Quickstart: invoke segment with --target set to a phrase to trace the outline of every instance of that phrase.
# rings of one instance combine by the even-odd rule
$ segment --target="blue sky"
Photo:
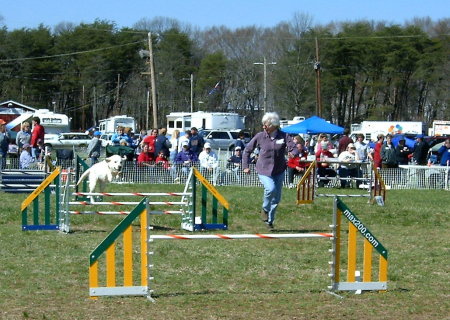
[[[313,18],[313,24],[323,24],[333,21],[354,21],[363,19],[392,22],[400,24],[415,17],[430,17],[434,20],[450,17],[450,2],[446,0],[299,0],[224,0],[220,1],[192,0],[130,0],[126,1],[106,0],[0,0],[0,26],[6,26],[9,31],[21,28],[35,28],[41,23],[51,28],[61,22],[84,23],[91,23],[98,19],[113,21],[120,27],[131,27],[136,22],[143,18],[151,19],[159,16],[173,18],[185,23],[202,28],[224,25],[232,29],[242,27],[254,25],[264,27],[272,27],[283,21],[290,21],[295,13],[307,13]]]

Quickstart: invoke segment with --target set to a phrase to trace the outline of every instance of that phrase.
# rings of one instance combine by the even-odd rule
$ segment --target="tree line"
[[[232,30],[223,26],[200,30],[169,18],[142,19],[133,26],[119,29],[113,21],[97,20],[90,24],[61,23],[51,29],[43,24],[34,29],[25,28],[9,31],[5,26],[0,31],[0,101],[13,100],[33,107],[50,109],[71,116],[73,130],[83,130],[92,126],[100,119],[115,115],[125,114],[136,118],[141,129],[152,123],[151,96],[148,57],[141,52],[149,49],[149,31],[151,36],[155,76],[159,126],[165,126],[165,115],[174,111],[191,111],[191,97],[194,111],[235,112],[245,116],[248,129],[258,129],[263,110],[278,112],[282,118],[291,119],[295,116],[311,116],[319,113],[324,118],[342,126],[366,120],[422,121],[428,125],[435,119],[449,119],[449,41],[450,19],[434,21],[428,18],[414,19],[401,25],[370,21],[332,23],[325,25],[312,25],[311,16],[295,13],[291,21],[283,22],[272,28],[251,26]]]

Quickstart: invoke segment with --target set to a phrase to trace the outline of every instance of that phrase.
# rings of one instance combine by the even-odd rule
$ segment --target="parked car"
[[[54,149],[66,149],[74,147],[87,147],[91,141],[91,137],[85,133],[71,132],[68,133],[52,134],[46,134],[44,140],[44,146],[50,147]]]
[[[113,135],[114,134],[102,134],[100,138],[101,139],[102,147],[105,147],[109,145],[113,145],[112,141],[111,140],[111,139]]]
[[[203,137],[205,141],[210,143],[212,148],[215,149],[227,150],[231,151],[234,150],[235,142],[238,137],[238,135],[241,130],[200,130],[199,132]],[[250,134],[244,131],[245,137],[245,143],[248,143],[250,140]]]

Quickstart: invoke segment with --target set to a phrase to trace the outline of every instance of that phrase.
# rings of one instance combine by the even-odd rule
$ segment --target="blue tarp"
[[[322,133],[331,134],[342,134],[344,129],[342,127],[329,123],[325,120],[316,116],[307,119],[299,123],[282,128],[281,131],[291,134],[318,134]]]
[[[394,146],[397,146],[400,139],[404,139],[405,141],[405,145],[412,150],[414,149],[415,141],[415,140],[408,137],[404,136],[400,134],[397,134],[396,136],[395,134],[392,140]]]

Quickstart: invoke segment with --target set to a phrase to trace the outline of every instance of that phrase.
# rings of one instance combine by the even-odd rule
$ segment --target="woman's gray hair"
[[[280,120],[279,115],[275,112],[268,112],[266,113],[265,113],[262,119],[262,124],[268,124],[275,127],[279,127],[280,125]]]

